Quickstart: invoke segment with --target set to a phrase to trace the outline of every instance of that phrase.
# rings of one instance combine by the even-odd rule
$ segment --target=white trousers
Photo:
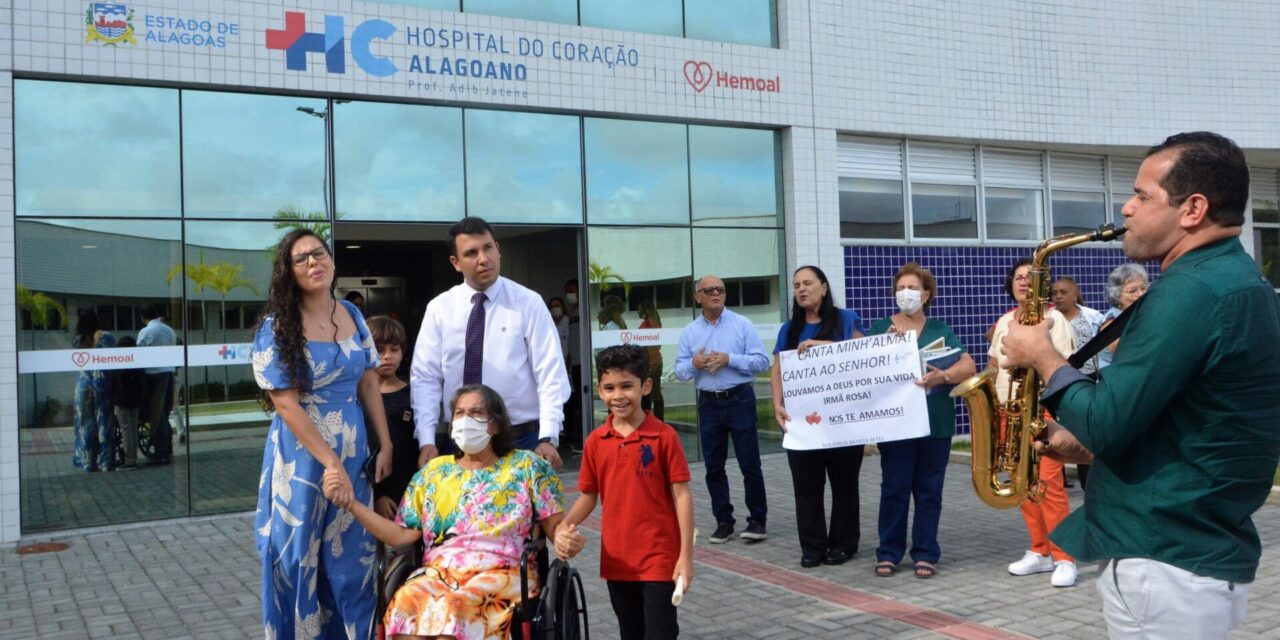
[[[1198,575],[1162,562],[1140,558],[1123,558],[1105,561],[1096,584],[1103,603],[1103,611],[1111,640],[1146,640],[1183,639],[1213,640],[1227,638],[1230,629],[1242,622],[1246,616],[1249,584],[1235,583]]]

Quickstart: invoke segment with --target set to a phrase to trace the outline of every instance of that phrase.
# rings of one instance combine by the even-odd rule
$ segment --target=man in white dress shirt
[[[490,227],[483,219],[468,216],[450,228],[451,265],[462,274],[465,281],[434,298],[427,307],[411,362],[411,400],[416,422],[414,431],[420,447],[419,468],[439,453],[435,443],[437,424],[452,421],[451,413],[442,414],[442,405],[465,382],[463,378],[478,375],[479,381],[497,391],[506,404],[520,448],[531,449],[559,469],[562,462],[557,449],[564,418],[563,407],[571,392],[556,327],[540,295],[517,283],[500,276],[500,252]],[[468,371],[467,345],[483,347],[473,357],[474,370]],[[483,327],[483,335],[468,340],[468,324],[474,332]]]

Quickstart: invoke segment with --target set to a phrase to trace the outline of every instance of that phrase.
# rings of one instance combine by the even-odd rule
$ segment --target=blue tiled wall
[[[939,292],[929,309],[930,316],[946,322],[965,345],[980,369],[986,366],[989,344],[985,338],[986,330],[1015,304],[1004,292],[1004,279],[1008,269],[1016,260],[1032,255],[1033,249],[1026,247],[845,246],[846,303],[869,322],[891,315],[897,311],[891,289],[893,276],[902,265],[913,261],[930,270],[937,281]],[[1071,248],[1052,255],[1049,265],[1054,276],[1069,275],[1079,282],[1084,304],[1104,312],[1110,307],[1104,292],[1107,274],[1126,260],[1118,243],[1112,248]],[[967,412],[961,401],[957,424],[957,434],[969,433]],[[1156,265],[1147,264],[1153,279],[1158,275]]]

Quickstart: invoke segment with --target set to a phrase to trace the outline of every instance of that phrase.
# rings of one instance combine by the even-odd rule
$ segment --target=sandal
[[[894,575],[896,571],[896,563],[888,561],[881,561],[876,564],[874,568],[874,572],[877,577],[890,577]]]
[[[925,579],[933,577],[936,573],[936,568],[933,564],[923,561],[915,563],[914,569],[915,575],[918,578]]]

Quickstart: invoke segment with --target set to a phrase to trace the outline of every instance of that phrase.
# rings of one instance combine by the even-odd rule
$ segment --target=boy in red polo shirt
[[[677,637],[679,632],[672,596],[677,580],[687,590],[694,577],[692,557],[694,522],[692,499],[687,485],[691,477],[679,438],[673,428],[642,409],[641,400],[652,389],[646,350],[633,344],[606,348],[596,357],[599,395],[610,411],[605,424],[590,434],[585,444],[579,478],[580,495],[566,517],[554,543],[559,556],[569,558],[580,552],[585,540],[576,528],[602,500],[604,504],[601,529],[600,576],[607,581],[612,606],[617,616],[622,640],[663,640]]]

